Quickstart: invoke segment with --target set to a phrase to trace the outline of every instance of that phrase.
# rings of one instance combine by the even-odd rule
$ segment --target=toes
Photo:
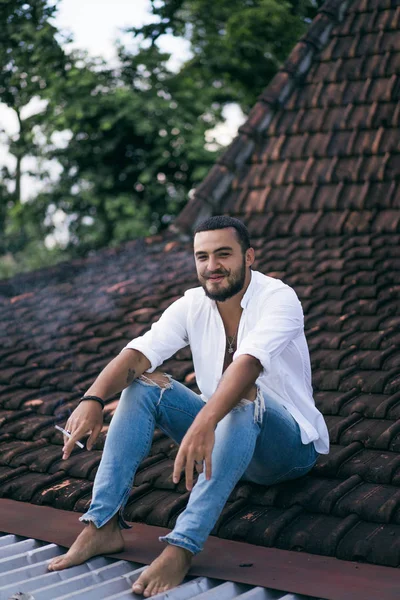
[[[161,584],[158,584],[153,588],[152,593],[153,596],[163,592],[167,589],[170,589],[171,586],[165,586]]]
[[[132,589],[135,594],[137,594],[142,595],[146,586],[146,582],[141,579],[143,578],[139,577],[139,579],[132,585]]]
[[[48,566],[48,570],[54,571],[56,570],[60,570],[66,567],[64,561],[60,561],[62,560],[52,563]]]
[[[142,594],[146,597],[150,597],[156,594],[157,585],[150,582],[149,584],[144,591],[144,594]]]
[[[62,560],[62,558],[60,557],[58,557],[49,562],[48,567],[47,565],[48,570],[55,570],[57,566]]]
[[[163,592],[164,590],[164,586],[160,585],[159,586],[155,586],[151,591],[151,596],[154,596],[158,594]]]

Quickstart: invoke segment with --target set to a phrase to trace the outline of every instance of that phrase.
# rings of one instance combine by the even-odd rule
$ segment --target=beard
[[[211,292],[207,288],[205,283],[200,282],[204,290],[207,297],[214,301],[223,302],[232,297],[241,291],[245,283],[246,271],[245,257],[243,257],[243,261],[241,267],[236,271],[227,277],[228,286],[219,291]],[[214,275],[218,274],[227,276],[229,272],[223,271],[225,272],[215,272]],[[210,276],[207,274],[206,278]]]

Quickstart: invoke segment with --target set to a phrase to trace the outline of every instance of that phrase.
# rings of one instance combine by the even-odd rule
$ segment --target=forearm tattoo
[[[128,372],[128,373],[126,381],[128,385],[132,383],[136,376],[136,373],[134,369],[130,369],[129,367]]]

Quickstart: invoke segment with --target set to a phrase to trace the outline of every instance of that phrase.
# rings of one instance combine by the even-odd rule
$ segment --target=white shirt
[[[329,435],[324,418],[315,405],[312,387],[310,357],[304,331],[304,318],[301,304],[294,290],[280,280],[252,271],[251,281],[241,301],[242,310],[237,337],[237,348],[233,360],[245,354],[258,358],[263,368],[256,383],[265,394],[284,405],[300,426],[302,443],[307,444],[313,440],[317,453],[329,454]],[[127,344],[126,348],[136,349],[145,355],[152,365],[148,372],[152,372],[176,352],[189,344],[192,353],[197,383],[205,402],[213,395],[222,376],[226,345],[226,337],[223,322],[215,302],[207,297],[202,287],[187,290],[184,295],[169,306],[148,332]]]

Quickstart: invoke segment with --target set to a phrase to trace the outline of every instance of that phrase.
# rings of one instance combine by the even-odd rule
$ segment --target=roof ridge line
[[[95,249],[85,256],[78,256],[65,259],[58,263],[51,265],[36,268],[32,271],[20,272],[0,280],[0,299],[10,300],[15,297],[27,293],[33,293],[31,285],[35,283],[39,274],[46,278],[61,276],[68,283],[68,277],[70,273],[76,274],[80,270],[86,270],[92,267],[94,268],[104,261],[105,257],[118,255],[124,252],[126,248],[136,245],[148,247],[157,244],[164,244],[172,239],[171,234],[167,228],[158,233],[122,241],[116,246],[107,246]]]
[[[175,233],[187,233],[193,230],[199,222],[212,214],[212,209],[219,207],[233,180],[235,171],[242,166],[251,153],[255,145],[268,128],[276,111],[282,108],[298,84],[308,72],[311,66],[314,56],[324,48],[329,40],[333,27],[343,21],[346,9],[354,0],[326,0],[319,10],[307,31],[294,46],[285,62],[258,98],[245,123],[239,127],[237,135],[197,188],[193,197],[182,210],[170,227],[171,231]]]

